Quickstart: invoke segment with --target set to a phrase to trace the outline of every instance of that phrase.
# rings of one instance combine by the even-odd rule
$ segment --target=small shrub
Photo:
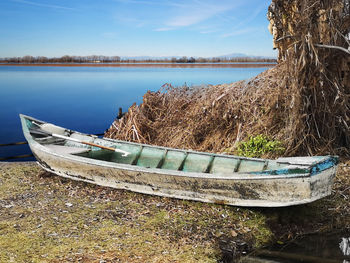
[[[266,136],[259,134],[261,135],[254,136],[250,136],[248,140],[249,141],[240,142],[238,146],[237,151],[238,155],[248,157],[261,157],[266,154],[282,154],[285,150],[285,148],[283,147],[281,142],[276,140],[272,140]]]

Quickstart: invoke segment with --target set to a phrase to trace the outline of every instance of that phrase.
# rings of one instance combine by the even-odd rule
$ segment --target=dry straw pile
[[[350,151],[350,111],[349,107],[350,85],[349,59],[350,55],[349,32],[350,25],[349,0],[328,1],[324,0],[273,0],[268,11],[268,17],[270,21],[270,28],[274,38],[274,46],[279,52],[279,65],[259,75],[253,79],[225,85],[198,87],[181,87],[175,88],[166,83],[159,92],[149,92],[144,95],[143,103],[139,106],[133,105],[122,119],[115,121],[104,136],[112,138],[166,146],[216,152],[233,151],[239,141],[245,140],[248,136],[262,134],[283,142],[286,149],[285,155],[327,154],[326,153],[348,155]]]

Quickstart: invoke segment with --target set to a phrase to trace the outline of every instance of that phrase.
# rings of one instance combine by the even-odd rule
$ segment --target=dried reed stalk
[[[144,96],[141,106],[133,105],[122,119],[115,122],[104,136],[108,137],[165,146],[217,152],[233,150],[239,140],[243,140],[252,135],[263,134],[284,142],[286,149],[286,155],[298,155],[335,153],[348,155],[350,148],[350,114],[349,105],[350,88],[349,55],[341,49],[348,49],[349,44],[347,38],[350,26],[349,1],[311,0],[272,0],[268,15],[272,25],[274,36],[274,45],[279,51],[279,65],[264,72],[251,80],[217,86],[183,87],[175,88],[166,83],[158,92],[147,92]],[[341,48],[327,48],[331,46]]]

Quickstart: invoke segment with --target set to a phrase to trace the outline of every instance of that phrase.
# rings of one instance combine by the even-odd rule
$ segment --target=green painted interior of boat
[[[161,168],[165,169],[174,170],[179,170],[186,155],[186,153],[185,152],[175,151],[168,151],[166,155],[165,159],[161,167]]]
[[[123,157],[120,153],[102,149],[96,149],[80,153],[74,154],[78,156],[105,161],[138,166],[148,168],[157,168],[182,171],[187,172],[207,173],[216,174],[231,174],[235,172],[257,172],[269,170],[280,169],[283,165],[271,160],[251,160],[213,155],[215,154],[204,154],[184,151],[130,144],[118,144],[118,149],[126,151],[130,153],[127,157]]]
[[[326,157],[322,156],[318,157],[300,157],[300,159],[286,158],[280,158],[276,160],[253,159],[235,156],[226,156],[218,154],[204,153],[143,145],[139,144],[120,141],[102,140],[95,137],[68,130],[60,127],[21,115],[23,125],[25,134],[29,132],[35,141],[43,145],[52,145],[55,151],[59,151],[78,156],[104,161],[137,166],[147,168],[156,168],[186,172],[218,174],[225,175],[230,175],[234,173],[245,173],[267,175],[296,174],[316,174],[337,164],[339,158],[335,156]],[[54,136],[50,136],[48,132],[40,128],[46,124],[63,130],[63,135],[70,136],[73,140],[68,140],[64,138],[59,139]],[[121,152],[116,152],[100,148],[83,145],[81,141],[95,142],[102,146],[113,147],[130,153],[126,156],[122,156]],[[75,150],[69,152],[70,147]],[[83,152],[78,152],[80,147]],[[80,141],[81,142],[77,142],[73,139]]]
[[[29,130],[30,129],[34,126],[34,125],[32,121],[27,119],[25,119],[26,124]]]

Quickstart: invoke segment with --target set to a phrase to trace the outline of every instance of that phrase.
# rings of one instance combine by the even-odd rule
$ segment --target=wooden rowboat
[[[25,115],[20,115],[24,135],[38,163],[43,169],[60,176],[72,179],[120,189],[125,189],[141,193],[191,200],[240,206],[263,207],[274,207],[287,206],[308,203],[330,195],[338,161],[337,157],[329,156],[281,158],[274,160],[240,157],[221,154],[206,153],[140,144],[98,137],[84,134],[41,121]]]

